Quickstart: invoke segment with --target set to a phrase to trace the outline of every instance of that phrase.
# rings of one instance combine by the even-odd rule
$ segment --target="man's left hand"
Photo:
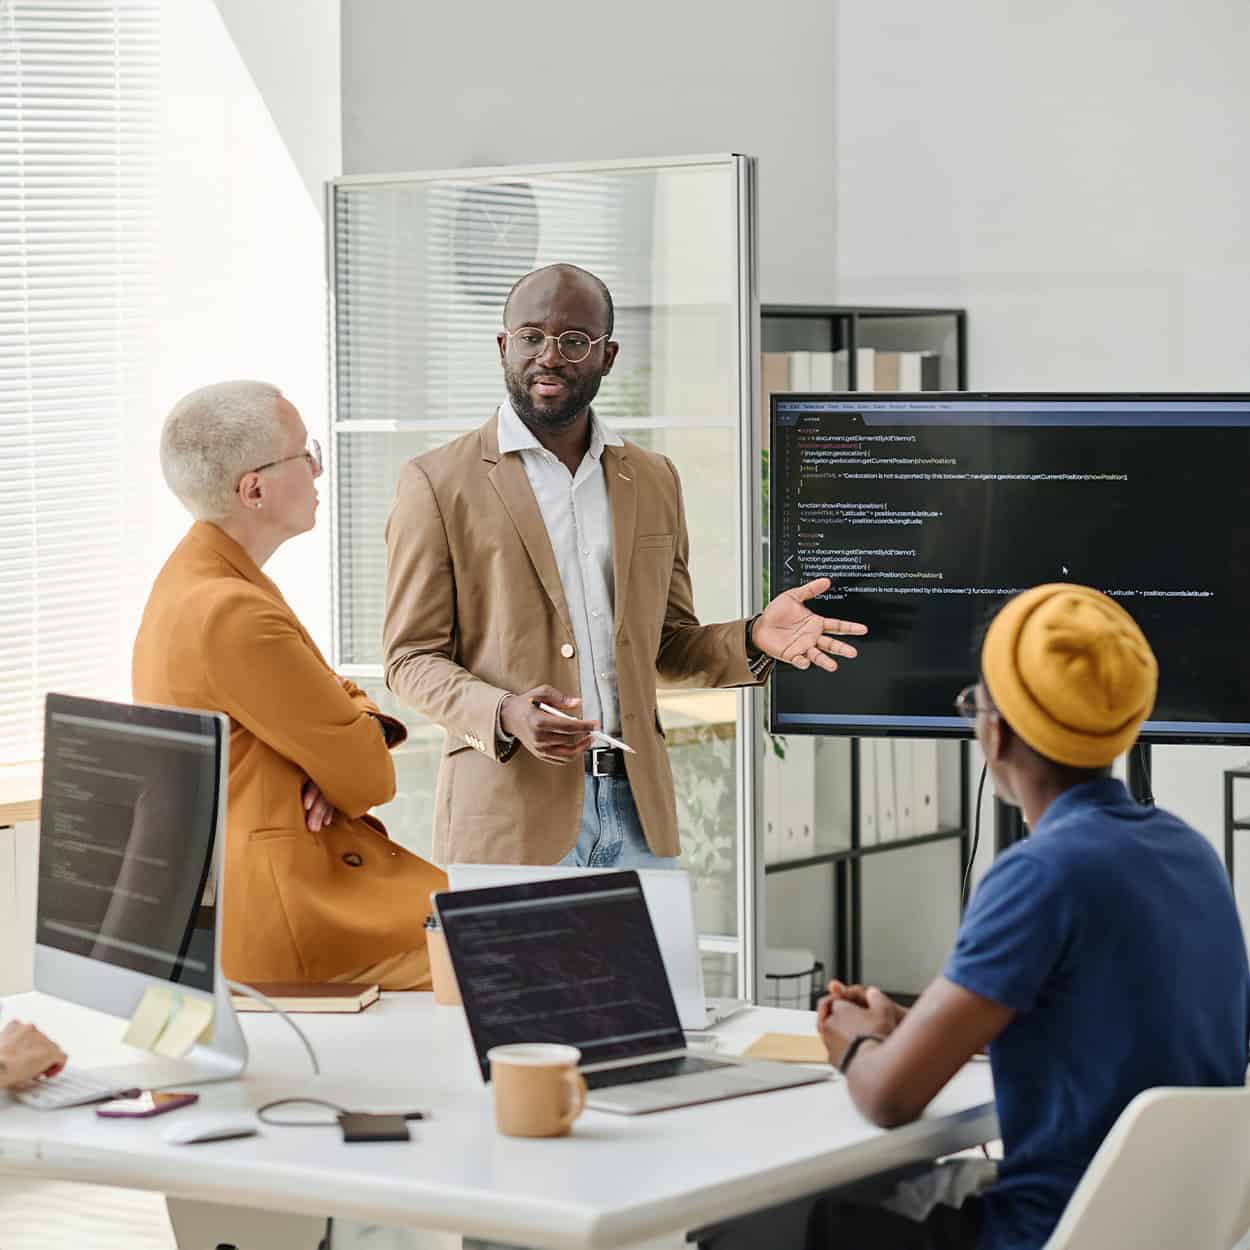
[[[821,617],[805,606],[807,600],[825,593],[831,586],[830,578],[821,578],[784,592],[772,600],[754,623],[752,640],[757,649],[803,670],[815,665],[832,673],[838,666],[834,657],[853,658],[858,654],[856,648],[829,635],[865,635],[868,627],[860,623]]]
[[[831,983],[831,993],[820,1000],[817,1013],[817,1030],[823,1041],[833,1067],[839,1067],[851,1040],[862,1033],[886,1038],[892,1033],[905,1013],[902,1008],[876,987],[841,987],[839,983]]]

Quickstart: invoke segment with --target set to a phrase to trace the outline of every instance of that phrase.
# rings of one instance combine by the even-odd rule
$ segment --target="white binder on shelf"
[[[876,771],[874,741],[870,739],[859,739],[859,846],[875,845],[878,841]]]
[[[875,372],[875,349],[868,347],[857,347],[856,352],[857,382],[856,390],[862,392],[871,392],[877,390]]]
[[[784,857],[784,836],[782,816],[782,788],[780,772],[780,762],[775,752],[771,738],[767,738],[765,742],[763,768],[763,809],[765,825],[764,848],[765,865],[781,862]]]
[[[807,858],[814,854],[815,803],[815,739],[809,736],[793,735],[787,738],[786,756],[781,766],[782,800],[781,804],[785,834],[786,859]]]
[[[938,832],[940,824],[938,795],[939,743],[933,739],[918,739],[913,741],[913,778],[914,806],[917,823],[916,833],[920,835]]]
[[[923,389],[922,384],[922,353],[918,351],[901,351],[899,355],[898,383],[897,390],[901,392],[917,392]]]
[[[830,352],[812,352],[810,358],[810,389],[815,392],[829,392],[835,390],[834,381],[834,354]]]
[[[789,391],[794,392],[810,392],[812,388],[812,359],[813,353],[809,351],[792,351],[788,353],[789,367]]]
[[[892,743],[890,739],[875,739],[873,744],[876,758],[876,776],[878,841],[883,843],[895,841],[898,836],[898,822],[896,802],[896,787]]]
[[[900,738],[891,741],[894,768],[895,788],[895,802],[898,838],[903,839],[914,837],[920,832],[915,807],[915,793],[913,767],[913,740]]]

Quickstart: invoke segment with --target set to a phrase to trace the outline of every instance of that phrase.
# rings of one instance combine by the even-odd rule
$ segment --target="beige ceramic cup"
[[[557,1044],[521,1043],[494,1047],[486,1055],[490,1062],[497,1131],[508,1136],[536,1138],[565,1136],[585,1106],[586,1084],[577,1067],[581,1052],[575,1047]]]

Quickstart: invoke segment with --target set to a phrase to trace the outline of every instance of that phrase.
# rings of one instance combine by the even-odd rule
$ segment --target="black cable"
[[[1140,801],[1145,805],[1154,806],[1155,802],[1153,791],[1153,786],[1147,754],[1142,743],[1139,741],[1134,744],[1137,755],[1137,761],[1143,778],[1145,782],[1146,794]]]
[[[362,1114],[367,1115],[394,1115],[406,1120],[426,1120],[431,1118],[430,1112],[422,1110],[403,1110],[388,1112],[376,1112],[354,1113],[335,1103],[315,1097],[287,1097],[269,1102],[256,1109],[257,1120],[266,1125],[284,1127],[332,1127],[338,1124],[338,1117],[342,1115]],[[277,1108],[294,1105],[314,1106],[327,1109],[335,1113],[335,1119],[318,1119],[301,1116],[274,1118],[271,1113]]]
[[[979,843],[982,803],[982,798],[988,770],[987,764],[983,763],[977,790],[975,805],[974,830],[973,842],[969,855],[961,890],[961,908],[967,905],[968,888]]]

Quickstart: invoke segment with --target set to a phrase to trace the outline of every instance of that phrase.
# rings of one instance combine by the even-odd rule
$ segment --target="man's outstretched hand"
[[[838,667],[836,657],[853,658],[858,654],[856,648],[830,635],[865,635],[868,627],[860,623],[821,617],[805,606],[807,600],[825,593],[832,583],[829,578],[819,578],[799,587],[783,592],[770,602],[754,624],[751,640],[760,651],[800,669],[806,669],[814,664],[830,672]]]

